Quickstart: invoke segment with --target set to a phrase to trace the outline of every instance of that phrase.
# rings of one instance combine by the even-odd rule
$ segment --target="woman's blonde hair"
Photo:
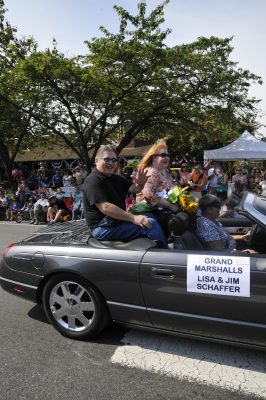
[[[151,166],[153,157],[157,155],[159,151],[160,151],[163,149],[167,150],[168,148],[165,140],[163,139],[159,139],[148,151],[144,156],[140,162],[138,169],[142,170],[148,167],[149,166]]]

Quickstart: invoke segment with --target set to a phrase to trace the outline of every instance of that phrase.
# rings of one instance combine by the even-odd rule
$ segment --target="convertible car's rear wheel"
[[[47,317],[56,329],[65,336],[76,339],[89,339],[97,335],[107,324],[110,318],[106,303],[100,293],[88,282],[84,279],[71,274],[61,274],[53,277],[47,282],[43,292],[43,304]]]

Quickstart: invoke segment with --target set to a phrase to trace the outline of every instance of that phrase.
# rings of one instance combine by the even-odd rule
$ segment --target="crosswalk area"
[[[124,366],[140,369],[201,384],[211,385],[232,391],[243,392],[243,394],[266,399],[266,353],[228,346],[173,337],[172,336],[156,335],[139,331],[131,330],[125,334],[122,340],[122,345],[118,347],[111,359],[112,363],[120,364]]]

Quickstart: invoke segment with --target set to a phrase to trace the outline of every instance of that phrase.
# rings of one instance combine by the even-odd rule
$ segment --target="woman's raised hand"
[[[149,176],[148,177],[148,172],[147,170],[139,169],[135,177],[133,177],[133,182],[137,185],[139,190],[142,190],[144,186],[147,181]]]

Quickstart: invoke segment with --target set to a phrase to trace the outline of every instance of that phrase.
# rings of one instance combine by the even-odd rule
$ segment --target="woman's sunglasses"
[[[163,158],[170,158],[170,155],[167,153],[160,153],[162,154],[157,154],[154,156],[159,156]]]

